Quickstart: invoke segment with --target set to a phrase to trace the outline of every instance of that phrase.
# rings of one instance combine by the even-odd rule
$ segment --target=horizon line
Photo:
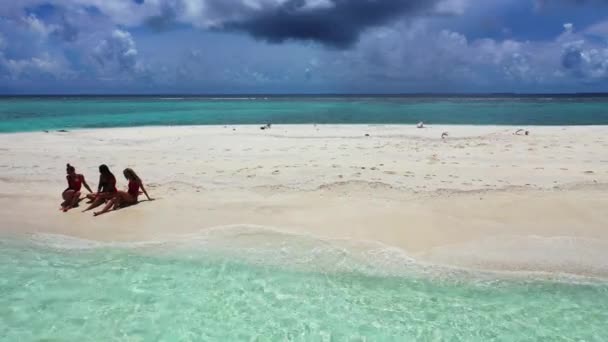
[[[334,96],[351,97],[360,97],[364,96],[377,97],[402,97],[425,96],[608,96],[608,92],[549,92],[543,93],[529,92],[457,92],[453,93],[445,92],[409,92],[407,93],[29,93],[7,94],[0,94],[0,97],[145,97],[168,96],[199,97],[288,97],[292,96],[297,97],[329,97]]]

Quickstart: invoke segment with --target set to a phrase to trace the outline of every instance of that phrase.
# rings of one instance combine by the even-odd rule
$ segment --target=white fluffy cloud
[[[72,77],[73,73],[69,69],[65,60],[59,56],[54,56],[45,52],[33,56],[17,58],[8,56],[6,51],[9,47],[8,42],[2,33],[0,33],[0,79],[9,80],[30,79],[51,78],[56,79]]]
[[[34,80],[44,78],[60,79],[70,77],[71,73],[66,67],[62,60],[54,58],[47,54],[35,57],[16,59],[6,57],[3,52],[0,51],[0,78],[4,78],[9,80],[28,79],[32,79]]]
[[[608,40],[608,20],[606,20],[592,25],[588,28],[585,31],[585,33],[603,38]]]
[[[93,52],[93,57],[103,71],[109,72],[130,73],[136,71],[138,52],[134,41],[130,33],[119,29],[114,29],[108,37],[102,40],[95,48]]]
[[[435,30],[423,19],[411,24],[399,24],[389,28],[376,29],[364,36],[359,45],[352,50],[340,53],[328,52],[322,60],[317,75],[325,75],[329,78],[346,80],[348,84],[363,85],[380,80],[388,89],[410,91],[462,91],[462,85],[481,91],[502,91],[503,87],[510,89],[545,91],[554,87],[599,81],[608,79],[608,42],[586,39],[585,34],[578,34],[572,24],[565,24],[563,33],[548,41],[529,41],[510,39],[499,40],[486,38],[470,40],[463,34],[448,30]]]
[[[342,20],[334,7],[352,3],[346,1],[318,0],[23,0],[6,2],[0,8],[0,77],[5,80],[47,78],[85,80],[90,83],[110,81],[131,81],[135,84],[154,83],[169,87],[176,85],[222,84],[226,90],[241,86],[240,91],[246,92],[269,84],[278,89],[301,82],[315,90],[328,89],[339,91],[462,91],[541,90],[563,84],[573,86],[608,80],[608,20],[587,27],[573,18],[577,25],[564,23],[562,33],[551,39],[531,41],[512,38],[474,38],[466,34],[467,26],[441,26],[455,16],[485,11],[500,2],[504,6],[511,1],[451,0],[411,1],[413,8],[403,7],[399,0],[381,0],[389,4],[377,18],[364,25],[358,24],[360,9],[342,25],[322,25],[320,32],[309,30],[311,26],[295,27],[273,36],[291,21],[275,15],[284,11],[298,15],[288,18],[312,19],[299,14],[318,13],[322,24],[327,24],[327,19]],[[176,38],[178,30],[159,33],[135,29],[143,26],[161,31],[183,23],[204,31],[228,30],[231,34],[221,35],[211,43],[193,38],[186,43],[161,41],[168,48],[157,54],[151,47],[155,38],[170,34]],[[49,14],[30,10],[49,2],[56,8]],[[237,35],[241,30],[261,39],[283,44],[268,44]],[[264,14],[272,17],[271,33],[266,31]],[[403,16],[386,15],[393,8],[403,11]],[[339,36],[344,27],[352,28],[353,35]],[[234,24],[246,22],[249,18],[257,18],[254,22],[239,26]],[[224,36],[233,47],[222,47]]]
[[[53,24],[46,24],[42,21],[37,18],[33,13],[23,18],[23,21],[29,30],[42,36],[45,37],[57,30],[57,26]]]
[[[342,68],[344,74],[339,77],[355,79],[365,78],[370,82],[374,79],[384,79],[387,83],[398,87],[402,85],[412,89],[435,89],[442,88],[448,91],[452,84],[465,84],[481,86],[499,80],[501,84],[512,81],[525,82],[538,82],[540,74],[546,71],[545,65],[539,71],[534,52],[534,47],[529,43],[510,40],[498,41],[491,39],[480,39],[471,41],[461,33],[446,30],[436,31],[430,28],[423,21],[413,25],[397,25],[391,29],[383,29],[366,36],[355,50],[342,54],[342,63],[355,64],[350,68]]]
[[[436,4],[435,9],[438,13],[443,14],[455,14],[462,15],[470,5],[470,0],[441,0]]]
[[[590,82],[608,79],[608,39],[603,43],[598,43],[596,39],[588,39],[588,35],[592,38],[608,38],[608,31],[604,33],[604,29],[608,27],[605,22],[601,22],[586,29],[581,32],[577,32],[572,24],[568,23],[564,25],[564,32],[558,37],[557,42],[561,48],[561,63],[564,73],[584,81]]]

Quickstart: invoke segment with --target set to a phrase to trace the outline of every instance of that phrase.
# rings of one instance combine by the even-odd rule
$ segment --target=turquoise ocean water
[[[224,253],[208,245],[136,244],[111,245],[49,236],[37,241],[0,239],[0,341],[235,341],[248,340],[271,341],[605,341],[608,336],[608,283],[552,280],[527,276],[507,277],[452,271],[433,270],[411,262],[388,250],[368,252],[365,258],[358,258],[342,248],[330,248],[327,242],[273,237],[270,244],[254,244],[243,250]]]
[[[313,123],[362,124],[370,123],[381,124],[411,124],[421,121],[438,124],[513,125],[577,125],[608,124],[608,96],[560,96],[445,97],[299,97],[182,97],[176,96],[114,97],[0,97],[0,132],[36,131],[40,130],[158,125],[258,124],[267,122],[290,124]]]

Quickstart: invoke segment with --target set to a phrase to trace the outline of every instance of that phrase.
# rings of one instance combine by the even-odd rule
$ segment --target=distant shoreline
[[[0,131],[0,135],[35,134],[50,134],[54,133],[65,134],[72,132],[87,132],[104,131],[123,130],[165,128],[172,129],[181,128],[185,129],[210,128],[241,129],[259,129],[260,124],[193,124],[155,125],[121,126],[95,127],[84,127],[62,128],[39,130],[34,130],[14,131],[8,132]],[[608,124],[557,125],[528,125],[474,124],[437,124],[433,125],[429,124],[426,128],[433,127],[437,129],[462,128],[498,129],[515,131],[519,129],[527,128],[533,131],[535,127],[544,129],[549,128],[599,128],[603,129],[608,128]],[[311,126],[316,126],[320,128],[348,128],[367,127],[372,128],[376,127],[395,128],[414,128],[415,124],[395,123],[325,123],[321,124],[311,123],[302,123],[288,124],[274,123],[274,127],[293,128]]]
[[[13,132],[92,128],[156,126],[221,125],[305,124],[396,124],[415,125],[420,122],[427,124],[470,125],[552,126],[561,125],[608,125],[608,94],[601,96],[581,95],[577,97],[561,95],[537,95],[511,96],[489,95],[482,97],[462,96],[442,97],[377,95],[373,96],[355,95],[342,96],[334,95],[269,95],[207,95],[203,96],[175,95],[119,96],[21,96],[0,98],[0,132]]]
[[[501,93],[496,93],[287,93],[283,94],[271,93],[203,93],[199,94],[195,93],[140,93],[118,94],[109,93],[105,94],[85,93],[69,93],[63,94],[59,93],[5,94],[0,94],[0,99],[7,98],[34,98],[38,97],[47,98],[81,97],[100,98],[108,97],[119,98],[127,98],[140,97],[144,98],[157,97],[207,98],[224,97],[228,98],[251,97],[292,98],[330,98],[334,97],[349,98],[444,98],[516,98],[520,97],[531,98],[553,97],[564,98],[591,98],[595,97],[608,98],[608,92],[574,93]]]

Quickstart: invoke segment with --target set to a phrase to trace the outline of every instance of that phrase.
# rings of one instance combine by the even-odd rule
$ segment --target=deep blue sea
[[[177,96],[92,96],[0,97],[0,132],[38,131],[42,130],[160,125],[199,125],[258,124],[270,122],[277,124],[304,124],[309,123],[330,124],[411,124],[421,121],[434,124],[512,125],[585,125],[608,124],[608,95],[567,96],[563,95],[487,96],[266,96],[217,96],[213,97]]]

